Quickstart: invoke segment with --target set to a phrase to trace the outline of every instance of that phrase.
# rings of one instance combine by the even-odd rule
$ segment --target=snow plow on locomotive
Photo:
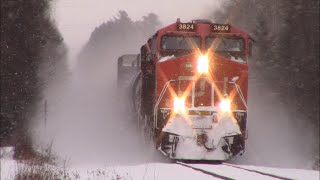
[[[118,70],[118,85],[130,79],[126,86],[130,95],[130,110],[135,113],[139,128],[144,135],[152,138],[157,149],[170,159],[189,160],[208,160],[223,161],[243,153],[245,149],[245,141],[247,137],[247,131],[246,127],[247,121],[248,61],[251,51],[251,41],[248,33],[228,24],[217,24],[207,20],[195,20],[183,24],[178,18],[177,22],[158,30],[141,48],[140,53],[126,60],[133,64],[128,76],[120,75],[124,67],[123,56],[119,57]]]

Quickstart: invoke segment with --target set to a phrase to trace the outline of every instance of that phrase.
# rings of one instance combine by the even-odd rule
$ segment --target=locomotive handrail
[[[168,87],[171,82],[176,81],[174,80],[169,80],[164,86],[155,105],[154,110],[154,129],[159,129],[157,121],[157,117],[158,113],[157,110],[161,100],[162,100],[163,96],[166,91]],[[229,82],[229,83],[234,85],[236,87],[237,93],[238,93],[240,98],[246,109],[247,111],[248,109],[248,107],[242,92],[241,89],[237,83],[233,82]]]
[[[237,83],[233,82],[229,82],[230,84],[234,84],[239,95],[241,100],[242,100],[242,102],[244,105],[247,111],[248,109],[248,107],[242,92],[241,89]]]
[[[158,105],[160,104],[160,100],[161,101],[163,96],[171,82],[176,81],[174,80],[170,80],[167,82],[166,83],[163,88],[155,105],[154,110],[154,129],[159,129],[157,125],[157,115],[158,113],[157,114]]]

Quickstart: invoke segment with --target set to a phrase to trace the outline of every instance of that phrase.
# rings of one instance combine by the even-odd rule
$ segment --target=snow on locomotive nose
[[[131,81],[128,87],[131,97],[131,111],[136,112],[137,123],[144,136],[151,137],[154,141],[157,149],[170,158],[175,159],[198,160],[225,160],[244,152],[247,135],[246,125],[247,120],[248,59],[250,55],[250,39],[247,33],[229,24],[217,24],[207,20],[196,20],[186,23],[181,23],[179,18],[177,22],[158,30],[141,48],[140,54],[128,61],[132,64],[129,76]],[[118,64],[119,71],[123,70],[122,63]],[[118,83],[126,80],[119,78]]]

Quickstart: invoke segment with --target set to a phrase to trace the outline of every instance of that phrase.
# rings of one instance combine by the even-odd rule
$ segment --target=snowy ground
[[[229,179],[246,180],[250,179],[255,180],[282,179],[316,180],[319,180],[319,171],[296,169],[285,169],[251,166],[235,166],[228,164],[188,164],[180,163],[182,164],[174,163],[147,163],[143,164],[126,166],[115,166],[96,164],[73,165],[69,167],[61,168],[52,168],[52,170],[59,171],[64,171],[68,172],[68,177],[71,179],[89,179],[98,180],[102,179],[141,180],[167,180],[186,179],[190,180],[197,179],[205,180],[214,179]],[[12,153],[7,148],[4,152],[3,148],[1,151],[1,180],[9,180],[14,178],[20,166],[25,166],[24,164],[18,163],[12,159]]]

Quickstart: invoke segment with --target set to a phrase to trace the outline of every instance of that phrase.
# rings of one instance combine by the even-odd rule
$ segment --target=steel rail
[[[295,180],[290,178],[289,178],[276,175],[268,173],[267,173],[260,171],[249,169],[245,168],[230,164],[226,163],[222,163],[222,165],[230,166],[231,167],[241,169],[247,171],[256,173],[261,175],[268,176],[274,178],[276,178],[282,180]]]
[[[208,171],[206,171],[202,169],[190,166],[184,163],[180,162],[175,162],[175,163],[180,165],[194,170],[205,174],[207,175],[211,175],[210,176],[224,180],[237,180],[229,177],[224,176]]]

